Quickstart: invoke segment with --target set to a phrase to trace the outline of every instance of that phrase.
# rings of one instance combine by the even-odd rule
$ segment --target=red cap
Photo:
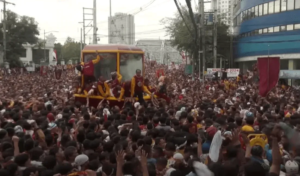
[[[212,138],[213,136],[214,138],[215,133],[218,131],[217,128],[212,126],[213,127],[209,127],[206,131],[207,135]]]
[[[76,121],[74,120],[76,119],[72,118],[67,122],[72,124]]]
[[[48,113],[47,117],[49,121],[50,122],[54,122],[55,120],[54,115],[52,113]]]

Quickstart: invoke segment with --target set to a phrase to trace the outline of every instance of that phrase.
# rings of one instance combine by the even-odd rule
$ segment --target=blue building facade
[[[234,38],[233,42],[234,60],[239,66],[243,70],[250,68],[256,61],[258,57],[273,56],[277,56],[281,58],[281,69],[300,69],[300,0],[237,0],[233,7],[233,30]]]

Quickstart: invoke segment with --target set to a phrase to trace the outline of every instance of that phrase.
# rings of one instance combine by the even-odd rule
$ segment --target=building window
[[[243,20],[244,22],[247,18],[247,11],[244,11],[243,14]]]
[[[268,8],[268,12],[269,14],[273,14],[274,12],[274,1],[270,1],[269,4]]]
[[[259,29],[258,32],[260,34],[262,34],[263,30],[262,32],[262,29]]]
[[[279,32],[280,29],[279,26],[275,26],[274,28],[274,32]]]
[[[264,35],[266,33],[268,33],[268,28],[264,28],[263,31]]]
[[[300,0],[295,0],[295,9],[300,9]]]
[[[281,0],[281,11],[286,11],[287,7],[287,0]]]
[[[263,11],[263,15],[267,15],[268,13],[268,3],[265,3],[264,6]]]
[[[274,3],[274,13],[276,13],[280,12],[280,0],[276,0]]]
[[[294,2],[295,4],[294,0],[287,0],[287,10],[294,10],[294,4],[295,6]]]
[[[255,16],[255,7],[252,7],[251,14],[251,18],[254,18]]]
[[[259,5],[259,16],[262,16],[263,14],[263,5],[261,5],[263,4]]]
[[[273,27],[269,27],[268,29],[268,33],[273,33],[274,32]]]
[[[292,25],[287,25],[287,31],[289,31],[293,30],[294,25],[290,24]]]
[[[300,24],[295,24],[294,26],[294,30],[299,30],[300,28]]]
[[[252,17],[252,10],[250,9],[248,9],[248,15],[247,19],[251,19]]]
[[[280,29],[280,31],[286,31],[286,26],[281,26]]]
[[[259,15],[259,6],[255,6],[255,17],[258,17]]]

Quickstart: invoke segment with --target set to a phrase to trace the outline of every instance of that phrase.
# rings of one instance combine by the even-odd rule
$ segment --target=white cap
[[[141,103],[137,102],[135,104],[134,102],[134,107],[137,108],[141,105],[139,104]]]
[[[86,163],[89,159],[87,155],[83,154],[79,155],[75,158],[75,164],[78,166],[80,166]]]
[[[290,160],[286,162],[285,165],[286,173],[289,174],[294,174],[298,173],[298,169],[299,171],[298,166],[298,165],[296,161],[294,161]]]

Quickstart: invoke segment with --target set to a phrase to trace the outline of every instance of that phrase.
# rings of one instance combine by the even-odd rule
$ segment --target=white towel
[[[209,152],[209,156],[211,160],[211,161],[216,162],[217,162],[219,158],[219,154],[222,143],[223,139],[222,141],[221,131],[219,129],[215,135],[214,135],[210,148]]]
[[[200,162],[196,161],[194,161],[193,164],[194,169],[197,175],[198,176],[213,176],[213,173],[208,169],[206,165]]]

